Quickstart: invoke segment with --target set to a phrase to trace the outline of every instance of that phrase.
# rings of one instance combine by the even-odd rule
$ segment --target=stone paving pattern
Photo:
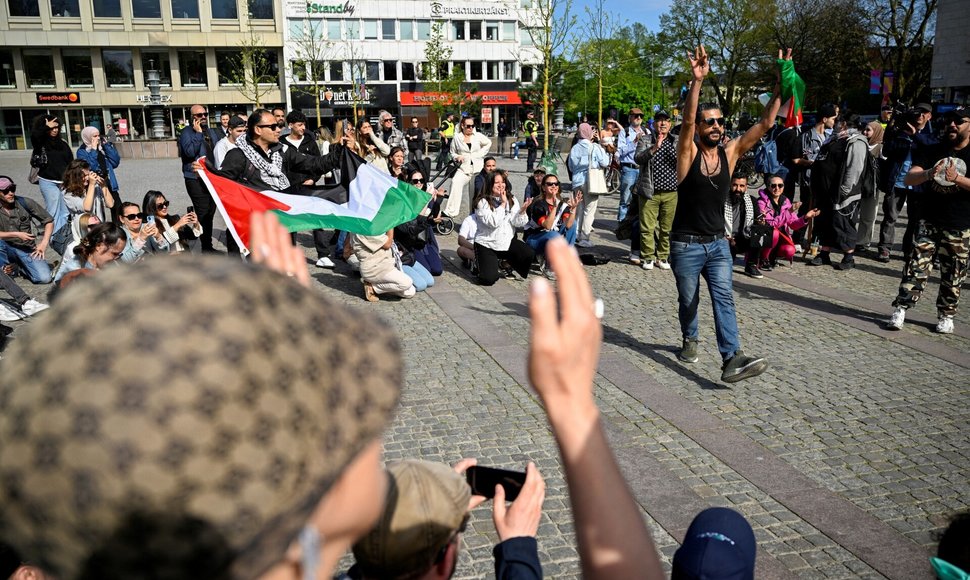
[[[707,294],[702,294],[700,362],[682,366],[674,357],[680,342],[673,275],[658,269],[649,272],[625,263],[626,247],[610,234],[617,200],[602,198],[594,242],[615,261],[588,270],[595,291],[606,303],[604,356],[618,357],[680,400],[685,411],[704,411],[808,478],[829,496],[847,500],[929,554],[950,514],[970,507],[970,326],[967,304],[956,316],[957,334],[942,337],[918,320],[894,335],[880,329],[896,290],[900,260],[885,265],[863,257],[852,272],[807,267],[798,261],[754,281],[735,270],[737,313],[745,350],[769,356],[772,367],[761,377],[728,387],[718,381],[720,366]],[[503,281],[491,289],[476,286],[456,263],[456,234],[439,238],[448,266],[437,287],[408,301],[363,302],[360,282],[341,263],[335,272],[313,269],[314,285],[333,300],[360,308],[375,309],[402,337],[407,368],[403,405],[384,442],[387,460],[414,457],[451,463],[469,455],[485,465],[521,469],[526,461],[534,460],[547,481],[547,494],[539,536],[540,558],[550,579],[580,576],[568,496],[555,445],[539,402],[526,383],[521,367],[511,371],[508,360],[524,359],[527,349],[526,283]],[[625,473],[636,473],[638,460],[661,471],[656,475],[682,487],[684,506],[729,505],[747,516],[755,530],[761,553],[759,577],[877,578],[899,574],[875,569],[835,533],[820,530],[811,514],[799,514],[737,472],[744,468],[722,453],[720,457],[605,376],[596,379],[596,398]],[[188,204],[177,160],[125,161],[118,172],[124,199],[138,202],[149,186],[163,190],[177,209]],[[487,504],[473,512],[455,577],[467,578],[492,576],[491,548],[496,538]],[[636,495],[667,570],[683,529],[657,522],[669,518],[646,492]],[[20,192],[39,199],[39,191],[26,183],[27,155],[8,153],[0,155],[0,174],[23,176]],[[927,321],[935,319],[936,276],[917,310]],[[515,192],[525,184],[524,162],[502,159],[499,166],[512,170]],[[42,297],[47,288],[26,285],[27,292]],[[945,360],[933,355],[936,348],[957,354]],[[310,236],[300,236],[313,260]],[[475,330],[479,320],[488,320],[488,331]],[[930,577],[925,561],[918,566]]]

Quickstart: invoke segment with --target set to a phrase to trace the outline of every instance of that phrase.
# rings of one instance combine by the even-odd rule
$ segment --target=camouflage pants
[[[960,294],[960,289],[966,278],[970,259],[970,230],[945,230],[921,220],[914,241],[914,246],[903,270],[903,277],[893,306],[909,308],[915,305],[920,299],[932,267],[933,256],[937,255],[939,259],[941,282],[937,303],[938,314],[952,316],[956,313]]]

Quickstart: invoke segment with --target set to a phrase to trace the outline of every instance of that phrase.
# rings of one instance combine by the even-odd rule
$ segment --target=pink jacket
[[[799,217],[792,209],[792,205],[789,199],[783,195],[781,198],[781,207],[780,211],[776,216],[773,204],[769,196],[764,190],[760,190],[758,202],[758,216],[765,214],[765,223],[787,233],[790,233],[805,227],[807,223],[803,218]]]

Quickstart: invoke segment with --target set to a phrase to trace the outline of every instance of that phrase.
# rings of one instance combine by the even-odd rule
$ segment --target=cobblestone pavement
[[[626,249],[611,235],[616,199],[602,198],[594,243],[614,261],[588,269],[596,294],[606,302],[605,343],[595,390],[609,436],[667,567],[692,516],[706,505],[731,506],[748,516],[759,541],[759,578],[931,578],[926,558],[951,513],[970,507],[970,321],[966,304],[956,317],[957,332],[949,336],[934,335],[936,277],[903,331],[890,333],[880,326],[892,309],[901,261],[883,264],[862,256],[850,273],[793,263],[752,281],[735,268],[736,303],[744,349],[770,357],[771,366],[764,376],[728,387],[722,384],[708,297],[702,294],[700,362],[683,366],[674,356],[680,341],[673,275],[658,269],[649,272],[625,263]],[[360,282],[341,263],[336,271],[314,270],[315,287],[331,298],[354,307],[375,309],[402,337],[408,365],[403,405],[385,441],[386,459],[417,457],[451,463],[464,456],[477,457],[481,464],[520,469],[528,459],[536,462],[548,485],[539,537],[540,554],[547,577],[570,578],[580,575],[568,497],[556,450],[541,407],[526,381],[524,360],[527,348],[526,282],[503,281],[491,288],[476,286],[456,262],[454,234],[439,238],[447,268],[435,287],[409,301],[363,302]],[[124,198],[138,201],[150,185],[165,192],[177,207],[189,204],[176,160],[126,161],[118,172]],[[492,575],[491,548],[496,539],[487,506],[473,512],[456,576],[466,578]],[[27,155],[0,155],[0,173],[23,178],[20,191],[39,198],[36,189],[26,185]],[[525,185],[524,161],[501,160],[500,166],[513,170],[513,188],[519,193]],[[47,288],[27,285],[27,292],[42,297]]]

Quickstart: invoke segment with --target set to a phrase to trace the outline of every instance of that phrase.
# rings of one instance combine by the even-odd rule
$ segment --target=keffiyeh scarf
[[[250,163],[259,170],[261,180],[266,184],[277,190],[283,190],[290,187],[290,182],[283,170],[283,159],[282,152],[278,150],[271,152],[268,160],[254,148],[248,139],[242,138],[237,140],[236,145],[242,152]]]

